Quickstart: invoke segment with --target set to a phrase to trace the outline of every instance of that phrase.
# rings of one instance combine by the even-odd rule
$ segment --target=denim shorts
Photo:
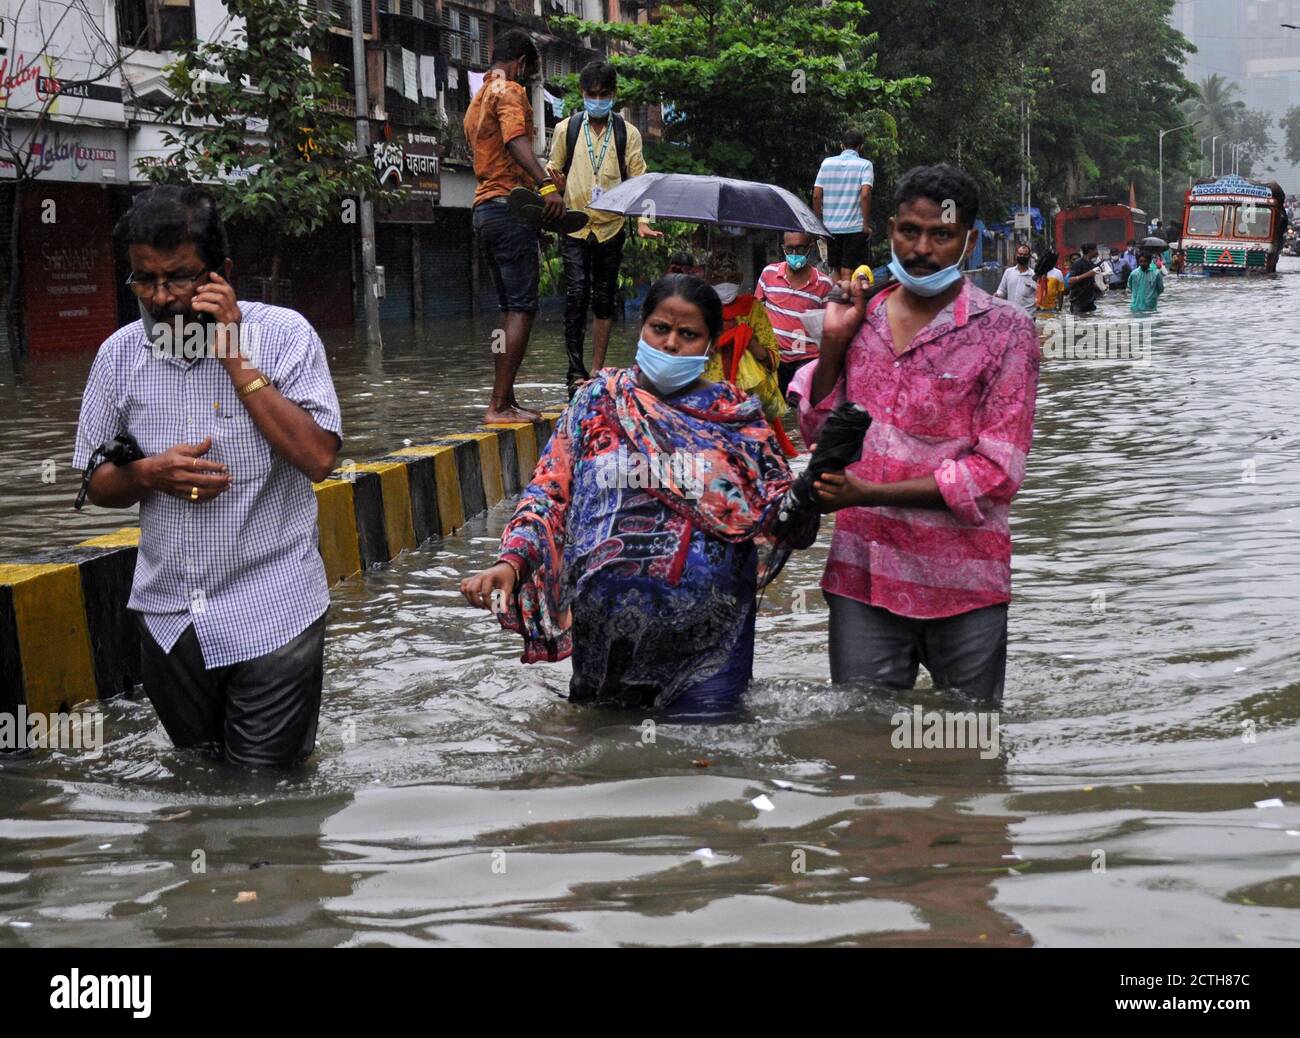
[[[472,217],[482,259],[487,264],[497,291],[499,309],[503,312],[511,311],[536,312],[538,308],[539,262],[539,236],[537,231],[525,225],[510,212],[503,199],[486,201],[474,207]]]

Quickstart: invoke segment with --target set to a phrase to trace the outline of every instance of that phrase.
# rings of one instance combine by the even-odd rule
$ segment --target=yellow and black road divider
[[[0,564],[0,713],[13,713],[20,704],[30,712],[64,713],[80,702],[110,697],[133,688],[141,680],[138,621],[127,609],[139,541],[139,527],[129,527],[70,547],[44,551],[29,558]],[[451,435],[407,446],[371,462],[346,466],[315,486],[320,549],[330,584],[386,563],[433,538],[454,533],[468,520],[526,487],[559,413],[546,413],[538,422],[488,426],[471,433]]]

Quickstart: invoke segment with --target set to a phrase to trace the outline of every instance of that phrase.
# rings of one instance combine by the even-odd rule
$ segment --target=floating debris
[[[1254,805],[1257,809],[1280,808],[1284,807],[1283,801],[1277,797],[1263,800],[1256,801]]]
[[[777,779],[773,779],[772,784],[783,790],[790,790],[794,788],[794,784],[786,780]]]
[[[774,810],[774,804],[765,794],[761,794],[751,800],[751,805],[761,811],[770,811]]]
[[[697,768],[708,768],[712,763],[706,759],[695,759],[690,763]]]
[[[240,891],[234,899],[234,904],[241,904],[253,902],[257,900],[258,896],[256,891]]]
[[[693,852],[693,856],[705,860],[714,860],[716,856],[715,855],[711,848],[701,848]]]

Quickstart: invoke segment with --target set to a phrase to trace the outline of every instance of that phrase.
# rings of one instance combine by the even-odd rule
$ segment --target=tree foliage
[[[619,73],[619,97],[625,103],[671,105],[663,143],[646,147],[650,168],[667,171],[709,173],[780,184],[808,198],[819,164],[847,127],[858,122],[869,137],[869,149],[894,147],[889,130],[895,117],[928,86],[923,77],[907,73],[891,79],[877,74],[877,39],[868,27],[866,6],[853,0],[836,0],[826,5],[768,0],[687,0],[679,5],[662,7],[659,20],[647,24],[582,22],[576,19],[551,19],[552,26],[609,40],[628,49],[610,58]]]

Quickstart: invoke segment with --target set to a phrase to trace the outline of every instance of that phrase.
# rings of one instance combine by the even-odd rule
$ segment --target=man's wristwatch
[[[238,388],[237,392],[240,397],[244,398],[259,390],[271,385],[270,381],[263,375],[262,375],[243,386]]]

